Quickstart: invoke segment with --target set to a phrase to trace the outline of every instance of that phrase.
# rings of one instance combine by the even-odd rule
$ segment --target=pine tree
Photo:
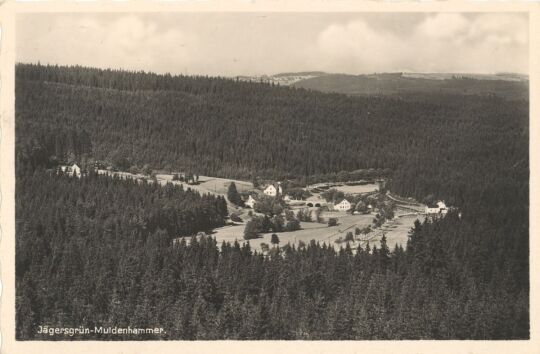
[[[237,190],[236,186],[234,182],[231,182],[228,188],[227,197],[230,202],[236,205],[240,205],[241,203],[241,197]]]

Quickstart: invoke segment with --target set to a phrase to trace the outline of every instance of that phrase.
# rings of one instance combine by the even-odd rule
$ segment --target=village
[[[292,186],[286,181],[265,181],[256,185],[251,182],[175,172],[153,171],[148,174],[117,171],[96,165],[93,169],[100,175],[105,175],[151,183],[181,185],[204,194],[208,193],[227,197],[230,218],[226,225],[217,229],[207,231],[219,242],[249,242],[252,248],[264,253],[275,247],[288,245],[298,247],[314,242],[330,245],[337,249],[348,244],[353,249],[370,245],[378,245],[384,235],[389,247],[406,247],[409,232],[416,220],[422,221],[427,217],[437,217],[446,215],[449,210],[444,201],[440,200],[432,204],[425,205],[411,199],[405,199],[383,190],[384,180],[374,181],[331,182],[312,184],[304,187]],[[283,227],[273,227],[257,230],[253,236],[246,236],[246,228],[252,220],[264,219],[282,219]],[[58,172],[73,177],[82,178],[88,171],[75,164],[59,165]]]

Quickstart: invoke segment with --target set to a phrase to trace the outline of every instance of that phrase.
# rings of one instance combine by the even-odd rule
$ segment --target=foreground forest
[[[163,76],[122,71],[18,65],[16,75],[17,232],[16,251],[17,306],[17,338],[22,339],[89,339],[93,337],[42,337],[36,334],[36,326],[162,326],[167,333],[159,339],[523,339],[529,337],[529,206],[528,101],[496,97],[437,95],[405,101],[389,97],[355,97],[216,78]],[[58,162],[71,159],[104,161],[120,168],[144,166],[230,177],[315,178],[320,174],[374,168],[390,172],[387,187],[394,193],[421,199],[431,194],[460,209],[442,219],[415,225],[406,248],[390,250],[384,244],[370,245],[370,249],[334,251],[332,247],[314,244],[298,249],[282,246],[265,257],[237,244],[218,245],[210,238],[173,243],[173,238],[222,225],[226,212],[225,200],[192,192],[95,176],[73,179],[44,172]],[[107,339],[144,339],[114,336]]]

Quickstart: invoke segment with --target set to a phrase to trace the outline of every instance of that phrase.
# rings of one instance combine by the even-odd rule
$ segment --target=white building
[[[250,195],[246,202],[244,204],[249,207],[253,209],[256,202],[256,200]]]
[[[60,165],[60,170],[67,175],[71,177],[74,176],[78,177],[79,179],[81,176],[81,168],[76,164],[74,164],[70,166],[65,165],[61,166]]]
[[[431,206],[426,206],[425,211],[426,214],[437,214],[441,213],[442,214],[446,214],[448,211],[447,207],[444,201],[438,201],[435,206],[429,207]]]
[[[277,187],[272,184],[271,184],[265,188],[267,189],[264,190],[264,194],[270,196],[274,197],[278,194],[282,194],[283,192],[281,185],[278,182]]]
[[[341,202],[334,205],[334,209],[340,211],[346,211],[350,210],[352,205],[351,204],[348,200],[344,199]]]

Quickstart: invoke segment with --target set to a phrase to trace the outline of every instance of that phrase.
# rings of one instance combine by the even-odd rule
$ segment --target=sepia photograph
[[[1,236],[14,238],[14,340],[19,341],[267,341],[525,340],[531,339],[529,214],[530,198],[529,127],[530,19],[529,12],[306,12],[239,11],[147,12],[18,12],[14,19],[14,234]]]

